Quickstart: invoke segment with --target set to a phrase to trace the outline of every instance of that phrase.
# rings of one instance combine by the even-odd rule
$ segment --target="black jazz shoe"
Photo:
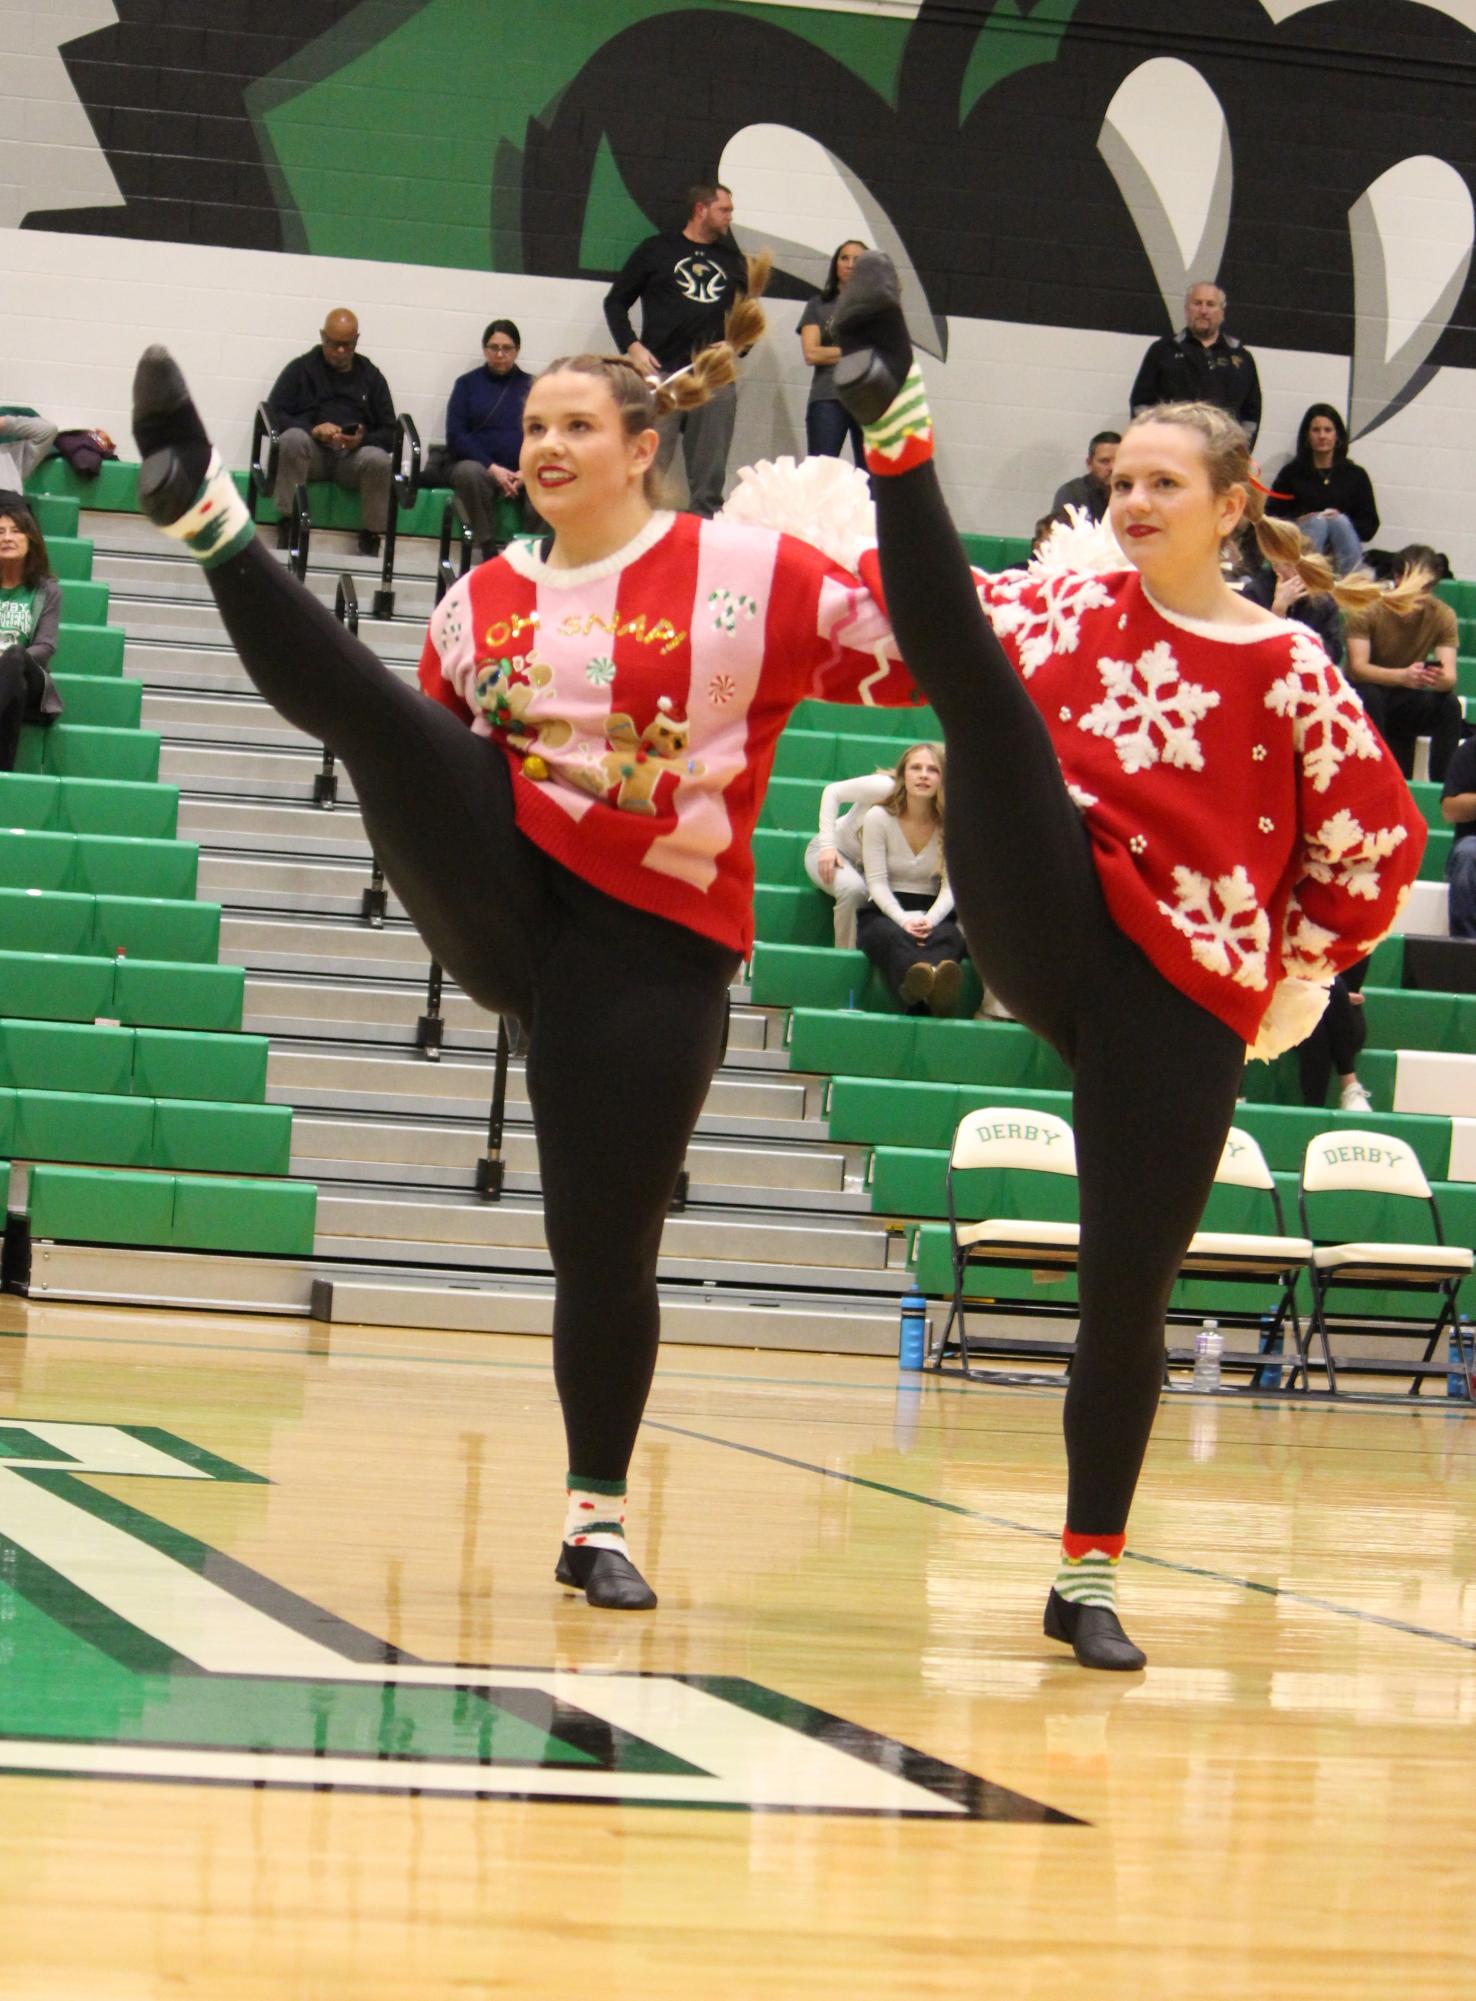
[[[1130,1672],[1146,1667],[1146,1655],[1128,1639],[1115,1611],[1107,1607],[1074,1603],[1065,1599],[1053,1588],[1050,1593],[1045,1611],[1043,1629],[1046,1637],[1071,1645],[1078,1662],[1083,1666],[1101,1670]]]
[[[839,397],[850,414],[861,424],[875,424],[895,399],[911,368],[913,352],[901,306],[898,276],[890,259],[878,252],[870,252],[858,259],[829,322],[831,330],[844,355],[835,365],[833,381]]]
[[[562,1543],[555,1575],[556,1582],[570,1590],[582,1592],[590,1605],[602,1609],[637,1611],[653,1609],[658,1603],[657,1596],[627,1556],[622,1552],[601,1547],[577,1547]]]

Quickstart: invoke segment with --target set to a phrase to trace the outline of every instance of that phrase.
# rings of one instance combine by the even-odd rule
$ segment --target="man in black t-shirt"
[[[1254,358],[1238,339],[1222,331],[1228,299],[1215,283],[1203,282],[1191,286],[1185,299],[1186,325],[1175,335],[1161,337],[1148,348],[1130,393],[1132,414],[1161,403],[1198,400],[1222,408],[1239,421],[1254,444],[1261,417],[1261,390]]]
[[[1449,887],[1449,928],[1452,936],[1476,940],[1476,734],[1466,736],[1451,758],[1444,783],[1441,804],[1442,817],[1453,827],[1454,838],[1445,870]]]
[[[702,183],[689,190],[687,222],[682,229],[649,237],[635,249],[610,289],[603,304],[608,326],[618,348],[647,375],[668,375],[686,366],[697,351],[722,339],[725,317],[747,286],[747,264],[730,237],[734,208],[731,192],[719,183]],[[736,389],[730,385],[699,409],[663,417],[657,467],[665,471],[681,437],[692,512],[709,517],[721,506],[736,409]],[[640,300],[643,327],[638,338],[630,320],[630,308]]]

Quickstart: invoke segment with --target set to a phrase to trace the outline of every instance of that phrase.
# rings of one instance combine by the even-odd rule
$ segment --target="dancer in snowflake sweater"
[[[991,580],[974,577],[963,559],[932,467],[932,427],[888,261],[861,259],[837,315],[837,389],[867,430],[886,607],[905,658],[941,718],[950,762],[945,834],[957,909],[986,983],[1072,1066],[1080,1201],[1080,1327],[1065,1406],[1068,1483],[1066,1533],[1045,1627],[1090,1666],[1131,1670],[1144,1664],[1115,1613],[1115,1568],[1162,1381],[1164,1312],[1185,1249],[1203,1210],[1230,1121],[1247,1049],[1270,1056],[1308,1034],[1335,973],[1368,953],[1391,926],[1418,871],[1425,834],[1407,787],[1348,686],[1311,634],[1232,593],[1221,574],[1221,547],[1248,515],[1269,558],[1293,562],[1311,590],[1332,589],[1332,572],[1289,524],[1265,519],[1243,431],[1207,405],[1168,405],[1134,422],[1118,450],[1110,503],[1117,558],[1101,575],[1044,563]],[[1355,604],[1376,588],[1350,577],[1333,594]]]
[[[655,511],[647,490],[662,409],[691,406],[725,383],[764,323],[751,299],[735,310],[731,344],[707,349],[687,374],[655,393],[629,362],[585,356],[556,364],[533,384],[525,410],[524,481],[554,534],[539,550],[512,548],[453,587],[433,617],[420,668],[426,696],[406,687],[267,554],[206,439],[178,371],[161,349],[143,357],[134,394],[144,508],[202,560],[231,636],[258,687],[289,721],[332,746],[348,767],[376,855],[435,957],[478,1003],[529,1025],[528,1089],[539,1147],[545,1227],[556,1276],[554,1364],[568,1442],[568,1508],[556,1579],[601,1607],[645,1610],[657,1600],[628,1555],[623,1529],[626,1474],[654,1368],[659,1330],[656,1269],[665,1211],[726,1038],[728,988],[752,937],[750,840],[781,726],[805,695],[896,705],[921,700],[892,652],[884,619],[858,579],[809,545],[764,528]]]

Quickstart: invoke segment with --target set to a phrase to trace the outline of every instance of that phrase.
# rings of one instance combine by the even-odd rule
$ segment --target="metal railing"
[[[253,424],[247,494],[248,509],[254,522],[257,518],[258,501],[262,498],[270,498],[275,485],[279,447],[279,436],[275,428],[268,405],[264,401],[257,406]]]
[[[308,489],[305,484],[299,484],[294,488],[292,510],[289,522],[288,566],[292,574],[301,582],[305,582],[308,566],[310,540],[313,526],[310,508]]]
[[[394,577],[400,511],[412,509],[418,496],[422,461],[422,448],[417,426],[410,414],[402,412],[397,417],[393,454],[393,468],[390,503],[382,549],[381,581],[373,597],[373,617],[388,620],[394,615],[395,598]]]
[[[437,558],[435,600],[437,605],[455,582],[468,573],[473,564],[474,548],[471,525],[457,496],[451,496],[447,501],[443,510]],[[453,561],[453,546],[459,551]]]

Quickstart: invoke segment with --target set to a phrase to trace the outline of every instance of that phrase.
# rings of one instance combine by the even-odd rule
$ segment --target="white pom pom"
[[[861,554],[876,543],[875,511],[867,478],[860,469],[833,457],[816,455],[797,462],[790,456],[740,468],[737,486],[723,508],[721,518],[772,529],[804,540],[846,568],[855,571]]]
[[[658,698],[656,705],[658,709],[663,712],[670,712],[674,706],[671,696],[663,695]]]
[[[1136,567],[1118,544],[1107,520],[1093,521],[1086,509],[1070,504],[1066,510],[1071,524],[1054,522],[1027,565],[1031,575],[1043,576],[1067,573],[1077,575],[1104,575]]]
[[[1288,977],[1277,983],[1269,1008],[1262,1020],[1255,1042],[1248,1047],[1249,1059],[1268,1061],[1303,1042],[1317,1026],[1327,1005],[1330,982],[1317,982]]]

